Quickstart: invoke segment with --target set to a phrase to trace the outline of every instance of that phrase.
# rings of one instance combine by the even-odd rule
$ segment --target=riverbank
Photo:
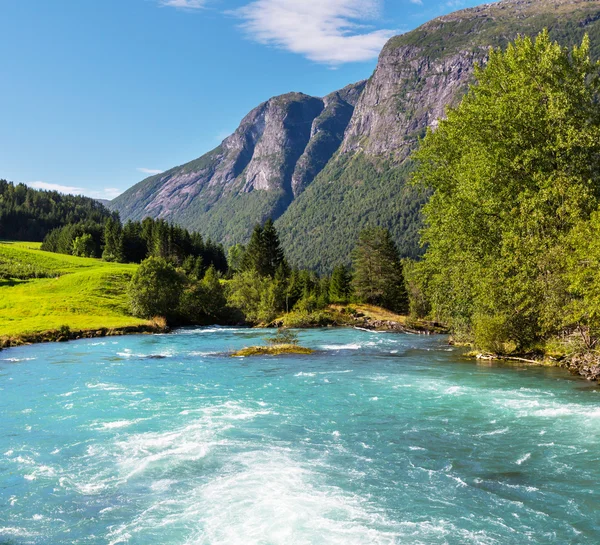
[[[169,331],[165,321],[160,319],[157,319],[145,324],[112,328],[108,328],[104,327],[95,329],[72,330],[69,326],[64,326],[59,329],[36,332],[25,333],[13,336],[4,336],[0,337],[0,349],[8,348],[31,344],[55,342],[63,342],[87,338],[107,337],[138,334],[150,334],[165,333]]]
[[[547,354],[541,355],[501,355],[472,352],[465,355],[480,361],[500,361],[514,364],[516,366],[556,367],[566,369],[573,375],[579,376],[587,380],[600,383],[600,353],[590,352],[571,353],[566,355],[552,356]]]
[[[396,314],[383,308],[372,305],[356,303],[344,305],[332,304],[325,308],[310,313],[293,311],[283,315],[268,324],[261,324],[262,327],[309,328],[322,327],[354,327],[374,331],[393,331],[414,334],[447,334],[448,330],[441,324],[424,320],[412,320],[408,316]]]

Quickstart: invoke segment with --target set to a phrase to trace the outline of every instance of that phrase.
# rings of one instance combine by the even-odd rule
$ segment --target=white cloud
[[[160,174],[165,171],[161,170],[153,169],[139,167],[137,170],[138,171],[145,174],[154,175]]]
[[[396,32],[386,29],[373,30],[365,23],[378,17],[382,0],[255,0],[247,5],[231,12],[245,21],[241,25],[251,38],[260,43],[270,45],[303,55],[311,60],[332,65],[358,61],[366,61],[377,57],[385,43]]]
[[[85,191],[83,188],[50,183],[39,181],[31,182],[26,184],[33,188],[42,190],[59,191],[57,192],[76,194],[81,194]]]
[[[203,8],[205,4],[205,0],[160,0],[160,4],[164,6],[170,7],[174,7],[180,9],[198,9]]]
[[[100,190],[92,190],[80,187],[62,185],[60,184],[49,183],[41,181],[35,181],[33,182],[27,182],[26,185],[35,189],[43,190],[56,191],[63,193],[77,195],[82,195],[98,199],[107,199],[111,200],[121,194],[123,190],[116,188],[104,188]]]

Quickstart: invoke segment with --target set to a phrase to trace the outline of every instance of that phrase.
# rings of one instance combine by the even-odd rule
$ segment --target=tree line
[[[81,196],[65,195],[55,191],[46,191],[33,189],[23,184],[16,184],[0,179],[0,239],[9,240],[41,242],[51,230],[69,224],[86,223],[96,225],[103,225],[108,218],[117,219],[117,214],[110,211],[99,202],[93,199]]]
[[[140,263],[149,256],[163,258],[184,269],[186,273],[201,277],[209,266],[214,266],[216,270],[223,273],[227,272],[227,260],[223,247],[203,238],[199,233],[194,233],[160,219],[147,218],[140,222],[129,221],[123,226],[117,217],[108,217],[103,224],[90,222],[71,224],[52,230],[44,239],[41,250],[76,255],[82,257],[97,257],[109,262],[132,263]]]
[[[313,271],[291,268],[286,260],[276,229],[270,219],[265,224],[256,226],[247,245],[237,245],[229,249],[229,267],[226,275],[211,265],[201,278],[190,274],[163,257],[151,257],[143,262],[131,281],[129,294],[133,315],[145,318],[164,316],[171,324],[234,323],[270,323],[277,317],[290,313],[294,315],[295,325],[316,325],[325,317],[318,313],[332,303],[364,302],[379,305],[397,312],[405,312],[409,306],[403,279],[402,264],[396,247],[388,231],[381,228],[369,228],[361,233],[353,255],[353,269],[344,264],[336,267],[331,275],[320,276]]]

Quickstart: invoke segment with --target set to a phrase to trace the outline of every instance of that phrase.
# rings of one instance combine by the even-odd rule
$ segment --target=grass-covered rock
[[[293,344],[273,344],[275,345],[261,346],[253,346],[244,348],[231,354],[234,357],[258,356],[263,355],[301,354],[311,354],[314,352],[312,349]]]

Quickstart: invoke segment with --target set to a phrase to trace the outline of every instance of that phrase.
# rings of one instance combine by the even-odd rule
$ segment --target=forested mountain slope
[[[411,170],[410,155],[428,126],[434,127],[449,105],[457,104],[470,82],[475,62],[485,62],[488,46],[502,46],[520,34],[534,35],[544,28],[565,46],[579,42],[585,33],[590,34],[593,55],[600,53],[600,0],[506,0],[439,17],[411,32],[392,38],[382,51],[375,72],[368,81],[347,87],[322,99],[296,93],[276,97],[257,107],[243,120],[239,128],[216,149],[197,160],[139,183],[110,204],[123,218],[164,217],[227,244],[248,240],[252,225],[269,217],[278,218],[276,223],[291,263],[320,270],[330,270],[335,263],[348,260],[358,232],[369,223],[389,227],[403,255],[418,254],[419,211],[426,197],[405,184]]]

